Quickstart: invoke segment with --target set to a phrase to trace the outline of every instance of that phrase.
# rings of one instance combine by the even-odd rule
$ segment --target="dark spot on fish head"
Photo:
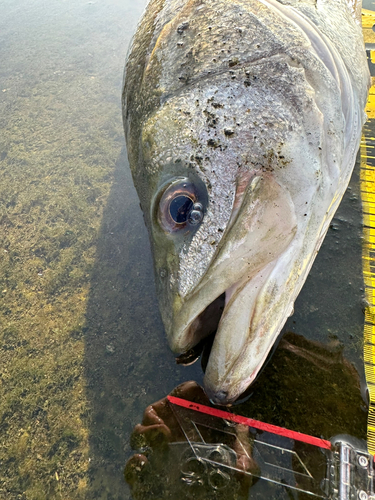
[[[219,143],[213,139],[212,138],[207,141],[207,145],[210,147],[216,148],[219,147]]]
[[[229,67],[232,67],[238,64],[239,62],[238,58],[231,58],[233,59],[229,60]]]
[[[188,30],[189,24],[190,23],[186,21],[186,22],[181,23],[178,27],[177,29],[177,33],[182,34],[187,28]]]
[[[199,166],[200,164],[201,166],[203,159],[203,157],[199,155],[197,155],[195,156],[195,160]]]

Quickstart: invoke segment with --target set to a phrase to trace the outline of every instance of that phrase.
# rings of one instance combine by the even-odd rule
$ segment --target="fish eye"
[[[204,211],[203,204],[200,200],[198,190],[192,182],[181,179],[172,183],[164,190],[160,199],[158,210],[158,219],[161,226],[165,231],[170,233],[186,229],[192,229],[197,226],[202,222],[204,215]]]
[[[177,224],[181,224],[186,223],[187,220],[194,204],[193,200],[189,197],[185,195],[180,195],[170,201],[169,210],[171,217],[175,222]]]

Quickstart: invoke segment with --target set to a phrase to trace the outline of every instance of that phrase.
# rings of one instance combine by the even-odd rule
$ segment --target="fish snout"
[[[216,390],[205,385],[205,391],[207,396],[212,404],[216,405],[227,406],[231,405],[231,401],[229,397],[229,392],[225,390]]]

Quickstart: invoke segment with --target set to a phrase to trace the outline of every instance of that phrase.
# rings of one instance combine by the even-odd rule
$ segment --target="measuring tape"
[[[368,121],[364,128],[364,134],[362,138],[361,149],[360,176],[361,197],[363,208],[363,242],[362,259],[365,294],[367,305],[365,311],[364,338],[364,353],[365,373],[369,395],[369,406],[367,432],[367,444],[369,453],[375,456],[375,79],[372,75],[372,85],[370,89],[366,110]],[[365,44],[375,44],[375,33],[372,28],[375,24],[375,12],[363,9],[362,14],[362,25]],[[375,61],[375,50],[367,49],[368,63],[371,71]]]
[[[235,414],[216,408],[207,406],[169,395],[167,398],[169,402],[175,405],[207,415],[215,417],[263,431],[264,431],[305,443],[321,448],[330,450],[333,445],[330,441],[315,437],[302,433],[294,431],[281,427],[266,423],[250,418]]]

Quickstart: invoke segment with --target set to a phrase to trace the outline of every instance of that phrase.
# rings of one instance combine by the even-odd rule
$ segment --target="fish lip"
[[[274,344],[275,335],[268,342],[268,348],[264,351],[263,355],[258,361],[249,376],[234,382],[229,375],[233,370],[236,364],[240,363],[246,351],[244,345],[238,352],[236,356],[232,358],[224,371],[216,381],[214,385],[212,385],[205,374],[204,381],[204,388],[212,403],[226,406],[234,403],[247,389],[255,380]],[[253,328],[257,305],[262,293],[263,288],[267,283],[276,263],[274,261],[267,264],[261,272],[266,275],[265,280],[263,284],[254,295],[252,303],[246,336],[251,332],[257,337],[258,335],[257,329]],[[250,283],[257,284],[258,273],[257,275],[248,280],[242,280],[232,285],[223,313],[224,316],[226,310],[230,310],[236,299],[241,293]]]
[[[217,331],[217,327],[214,331],[210,331],[200,338],[197,339],[188,343],[185,341],[181,342],[180,338],[185,337],[188,331],[193,330],[188,335],[191,339],[195,332],[192,328],[195,322],[223,295],[225,294],[226,290],[222,290],[212,296],[212,300],[204,306],[198,308],[194,315],[190,317],[187,325],[183,328],[179,328],[174,324],[171,329],[172,331],[168,334],[170,347],[173,352],[178,355],[186,354],[187,352],[197,346],[201,341]],[[182,311],[187,304],[195,303],[195,294],[189,297],[180,305],[180,309],[175,316],[179,316],[181,309]],[[205,291],[205,286],[198,291],[201,293]],[[180,330],[180,334],[176,337],[176,331]],[[221,314],[216,326],[218,326],[222,313]]]
[[[171,331],[168,336],[171,350],[177,355],[183,355],[195,347],[206,338],[213,334],[216,334],[220,321],[222,315],[225,309],[230,303],[230,298],[228,301],[227,299],[229,295],[231,299],[235,295],[236,291],[232,291],[243,287],[252,280],[252,277],[247,280],[241,279],[234,281],[227,286],[224,290],[219,289],[219,291],[212,295],[212,300],[204,306],[200,307],[194,315],[190,317],[187,325],[180,329],[180,335],[176,337],[176,324],[172,326]],[[223,295],[225,296],[225,304],[223,310],[220,315],[215,331],[210,331],[203,336],[195,341],[188,343],[184,342],[184,347],[181,346],[179,339],[184,336],[193,326],[196,321]],[[199,282],[196,292],[189,295],[180,305],[175,316],[179,316],[181,312],[187,305],[196,302],[197,292],[198,294],[206,295],[206,290],[208,287],[208,283],[202,286]],[[194,335],[194,331],[192,331],[192,335]]]
[[[252,371],[251,375],[232,387],[226,387],[230,384],[225,384],[218,390],[213,387],[207,381],[206,377],[204,377],[204,389],[211,402],[216,405],[225,406],[231,406],[246,393],[248,389],[255,381],[260,373],[269,354],[273,347],[275,341],[271,341],[270,346],[261,360],[257,365],[257,367]]]
[[[241,387],[238,391],[234,391],[228,388],[224,387],[218,390],[210,386],[204,378],[204,389],[212,404],[222,406],[231,406],[244,395],[247,391],[249,387],[257,378],[266,358],[269,353],[268,351],[265,357],[260,363],[258,367],[251,373],[251,375],[239,384],[234,387]]]
[[[173,352],[182,357],[191,350],[192,350],[201,343],[203,345],[206,338],[212,335],[215,337],[220,323],[221,318],[225,310],[230,308],[233,297],[249,283],[252,281],[253,277],[246,280],[242,279],[235,281],[228,286],[224,292],[220,292],[214,295],[211,301],[203,308],[199,308],[197,313],[191,318],[189,324],[181,331],[181,335],[185,336],[187,332],[193,328],[194,323],[217,301],[223,296],[225,296],[225,303],[217,322],[217,325],[214,331],[208,331],[204,336],[199,338],[192,342],[185,344],[184,348],[182,349],[175,336],[171,336],[170,346]],[[239,353],[238,357],[233,360],[232,364],[235,364],[237,360],[242,355]],[[204,294],[205,290],[205,286],[199,290]],[[196,332],[192,331],[190,337]],[[251,328],[251,320],[249,326]],[[199,357],[198,355],[194,363]],[[184,304],[180,307],[183,308]],[[199,327],[202,325],[196,325]]]

